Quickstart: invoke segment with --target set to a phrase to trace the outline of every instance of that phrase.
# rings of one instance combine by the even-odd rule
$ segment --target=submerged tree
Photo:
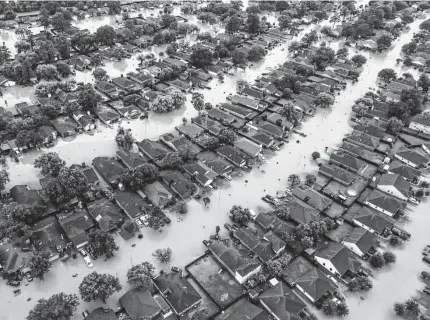
[[[83,301],[90,302],[99,299],[106,303],[107,299],[115,292],[120,291],[122,288],[119,281],[119,278],[108,274],[100,274],[94,271],[83,278],[83,279],[79,287],[79,290]]]
[[[29,313],[25,320],[42,320],[55,319],[70,320],[73,316],[79,304],[79,298],[74,294],[57,293],[53,295],[47,299],[43,298],[38,300],[37,304],[33,308]]]
[[[152,284],[152,279],[154,276],[155,267],[151,263],[147,262],[143,262],[139,264],[134,266],[128,270],[127,275],[127,280],[129,284],[134,285],[142,291],[146,290],[150,288]]]
[[[157,249],[153,255],[159,262],[164,263],[168,263],[171,261],[172,251],[170,248],[166,248],[164,249]]]

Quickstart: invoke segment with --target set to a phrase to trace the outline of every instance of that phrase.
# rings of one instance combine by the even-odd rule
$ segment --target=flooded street
[[[350,85],[336,97],[336,102],[330,110],[319,110],[316,115],[303,123],[300,130],[307,134],[306,139],[296,135],[291,136],[290,143],[267,160],[266,164],[241,177],[230,181],[229,185],[212,193],[210,206],[206,208],[194,199],[188,202],[189,211],[186,215],[171,214],[172,223],[161,233],[148,229],[141,229],[145,238],[124,242],[120,237],[116,237],[121,250],[109,261],[95,260],[93,269],[88,269],[81,258],[64,263],[55,261],[44,282],[36,280],[27,287],[22,286],[22,295],[13,298],[12,287],[0,285],[2,320],[24,319],[37,300],[58,292],[77,293],[82,278],[92,270],[116,274],[120,279],[124,290],[108,299],[107,305],[115,308],[117,298],[127,290],[125,279],[127,270],[134,264],[146,261],[154,263],[158,270],[175,265],[182,268],[205,251],[202,241],[215,232],[215,226],[221,226],[229,220],[227,212],[235,203],[250,208],[262,207],[264,203],[260,198],[265,194],[273,194],[287,185],[287,176],[293,173],[305,174],[317,170],[316,163],[311,160],[311,153],[315,151],[324,152],[325,147],[334,148],[351,129],[348,122],[353,102],[374,86],[377,74],[383,68],[395,68],[401,74],[401,67],[396,64],[402,45],[410,41],[416,31],[421,20],[413,23],[410,30],[393,43],[394,48],[386,54],[372,55],[363,52],[369,59],[357,83]],[[380,320],[393,319],[392,302],[403,300],[414,294],[415,289],[420,288],[418,273],[425,268],[420,259],[420,251],[430,236],[423,226],[430,222],[430,204],[426,202],[417,207],[411,215],[411,222],[404,227],[412,234],[411,240],[395,252],[397,256],[397,263],[389,269],[375,273],[374,288],[363,301],[357,296],[347,298],[351,314],[347,319],[359,320],[368,318]],[[44,151],[56,151],[68,164],[85,162],[89,164],[95,156],[113,156],[117,148],[114,142],[115,130],[101,126],[93,136],[83,134],[69,141],[59,140],[55,147]],[[252,83],[259,75],[270,70],[287,59],[287,43],[272,50],[265,60],[245,70],[235,70],[235,77],[227,76],[223,85],[215,78],[210,84],[211,90],[203,90],[205,101],[214,104],[224,102],[228,94],[236,92],[236,81],[242,79]],[[182,122],[183,117],[189,118],[197,115],[188,98],[186,107],[167,115],[150,114],[149,120],[122,122],[123,126],[131,129],[138,142],[144,138],[156,139],[161,134],[171,131]],[[7,187],[19,184],[28,184],[32,187],[39,188],[38,171],[33,168],[34,159],[42,152],[33,151],[24,155],[20,163],[7,162],[11,182]],[[136,62],[135,58],[129,61],[107,64],[106,68],[110,76],[114,77],[133,70]],[[156,249],[170,247],[173,253],[171,265],[159,265],[151,255]],[[80,28],[96,29],[101,25],[108,24],[103,19],[100,25],[82,24],[85,20],[78,22]],[[90,308],[88,303],[81,302],[74,319],[81,319],[81,311]],[[81,74],[86,80],[92,81],[89,74]],[[23,95],[18,101],[26,101],[27,96]],[[99,305],[91,302],[91,309]],[[15,93],[8,91],[12,98]],[[76,279],[71,276],[78,272]],[[30,296],[32,301],[26,301]]]

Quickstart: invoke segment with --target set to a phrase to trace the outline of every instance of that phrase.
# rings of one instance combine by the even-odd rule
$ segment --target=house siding
[[[341,243],[351,251],[360,257],[362,257],[364,254],[358,247],[356,244],[344,241]]]
[[[421,131],[427,134],[430,134],[430,127],[426,125],[420,123],[414,122],[416,121],[411,121],[409,128],[417,131]]]
[[[317,256],[315,256],[316,261],[328,271],[333,274],[335,275],[339,275],[340,277],[340,274],[337,269],[332,263],[331,261]]]
[[[394,157],[406,164],[412,166],[410,167],[417,168],[418,166],[418,165],[400,156],[396,154],[395,153]]]
[[[393,186],[386,185],[380,186],[378,184],[377,189],[382,191],[399,199],[404,200],[408,200],[408,197],[404,196],[398,189]]]
[[[365,204],[374,209],[391,217],[396,213],[393,213],[377,206],[367,201],[365,201]]]
[[[378,233],[373,229],[369,227],[354,219],[352,222],[356,225],[370,232],[378,235]]]

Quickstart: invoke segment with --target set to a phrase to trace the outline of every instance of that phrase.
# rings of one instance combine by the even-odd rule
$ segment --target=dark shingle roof
[[[329,260],[341,275],[342,276],[349,270],[356,273],[361,266],[361,264],[350,251],[344,245],[336,243],[329,243],[328,245],[317,253],[316,256]]]
[[[377,245],[376,236],[363,228],[357,227],[358,228],[354,228],[351,232],[343,241],[356,244],[357,246],[361,251],[365,253],[369,251],[372,247]]]
[[[119,300],[122,306],[124,307],[127,314],[133,318],[139,319],[145,317],[149,317],[151,318],[157,315],[161,310],[160,306],[157,303],[148,290],[144,291],[137,289],[132,289],[125,293]]]

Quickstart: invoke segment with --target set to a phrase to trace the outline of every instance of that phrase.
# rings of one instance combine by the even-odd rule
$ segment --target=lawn
[[[220,274],[221,265],[216,262],[212,256],[208,256],[198,261],[187,269],[194,278],[204,289],[211,298],[222,308],[226,307],[243,294],[243,287],[224,269]]]

